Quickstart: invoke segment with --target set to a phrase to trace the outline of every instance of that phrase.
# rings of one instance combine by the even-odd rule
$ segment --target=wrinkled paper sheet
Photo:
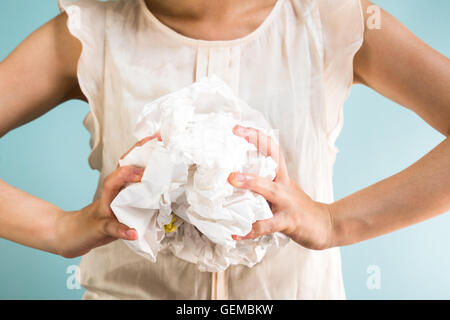
[[[272,213],[266,200],[260,195],[247,190],[233,187],[227,180],[230,173],[236,171],[252,173],[273,179],[275,175],[276,163],[271,157],[266,157],[256,150],[255,146],[233,133],[232,129],[237,124],[257,128],[276,139],[273,131],[260,113],[235,96],[232,91],[221,79],[214,75],[202,79],[182,89],[164,96],[144,106],[136,124],[134,135],[140,140],[159,131],[163,141],[154,139],[135,149],[119,162],[120,166],[131,165],[146,167],[141,182],[130,184],[120,192],[110,205],[119,222],[137,230],[138,240],[125,242],[130,248],[155,263],[159,252],[170,252],[179,258],[198,265],[200,271],[221,271],[232,265],[241,264],[250,267],[261,261],[265,255],[287,245],[289,238],[281,233],[274,233],[254,239],[234,241],[231,234],[244,236],[250,232],[254,221],[272,218]]]

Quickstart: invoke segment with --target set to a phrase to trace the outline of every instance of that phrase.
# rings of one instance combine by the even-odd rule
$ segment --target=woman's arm
[[[334,230],[330,246],[341,246],[355,243],[394,231],[436,216],[450,210],[450,139],[447,138],[430,152],[414,164],[394,175],[377,183],[339,200],[328,206],[331,214]]]
[[[429,46],[417,37],[395,18],[385,11],[381,9],[381,29],[365,29],[363,45],[356,55],[354,61],[354,83],[361,83],[375,90],[384,96],[413,111],[439,132],[448,137],[450,133],[450,60]],[[362,0],[363,10],[367,12],[366,8],[373,3],[367,0]],[[446,37],[446,30],[441,30],[442,37]]]
[[[140,181],[143,169],[129,166],[118,168],[105,179],[101,197],[91,204],[80,210],[67,212],[52,204],[13,187],[0,180],[0,237],[35,248],[69,257],[79,256],[98,246],[105,244],[120,238],[128,240],[136,239],[136,231],[118,222],[109,205],[117,194],[127,183]],[[81,43],[70,34],[66,26],[68,16],[64,13],[56,17],[33,33],[12,52],[0,65],[0,138],[10,131],[44,114],[61,103],[72,98],[85,99],[79,87],[77,79],[77,64],[81,51]]]
[[[0,138],[12,130],[39,117],[70,98],[82,98],[83,96],[77,82],[77,62],[81,52],[81,43],[71,36],[66,26],[67,15],[63,14],[56,17],[35,31],[20,44],[7,58],[0,62],[0,120]]]
[[[272,204],[273,218],[255,222],[250,234],[235,239],[255,238],[261,235],[278,231],[284,233],[303,246],[314,249],[321,249],[352,244],[402,228],[430,218],[450,210],[450,115],[450,61],[417,38],[399,22],[382,10],[382,28],[373,30],[366,29],[364,43],[354,60],[355,83],[362,83],[376,90],[385,96],[414,111],[433,127],[447,137],[444,141],[418,161],[402,171],[390,177],[331,204],[315,202],[307,195],[291,180],[286,178],[287,170],[281,169],[282,179],[276,178],[274,182],[253,175],[233,173],[228,180],[235,186],[248,189],[261,194]],[[267,150],[266,144],[271,145],[270,139],[254,129],[237,129],[234,133],[251,141],[270,141],[257,148]],[[363,0],[364,13],[371,2]],[[272,144],[271,150],[275,150],[279,147]],[[279,157],[282,165],[284,160]]]
[[[450,210],[450,138],[450,64],[450,60],[427,45],[414,35],[396,19],[386,12],[382,10],[381,29],[366,30],[364,44],[355,57],[354,66],[356,81],[370,87],[390,99],[412,110],[438,131],[447,137],[444,141],[418,161],[404,170],[392,176],[342,199],[329,206],[332,214],[335,231],[333,245],[337,246],[350,244],[374,237],[414,224]],[[363,0],[364,13],[371,2]]]
[[[61,15],[52,20],[34,32],[23,42],[4,60],[0,62],[0,138],[12,130],[44,114],[61,103],[76,90],[77,85],[76,74],[76,59],[81,51],[80,44],[67,34],[65,15]],[[56,252],[53,227],[62,210],[54,205],[15,188],[0,180],[0,237],[8,239],[26,245],[52,252]]]

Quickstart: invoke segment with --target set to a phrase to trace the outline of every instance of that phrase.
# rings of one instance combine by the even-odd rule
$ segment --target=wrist
[[[66,238],[69,233],[70,227],[70,223],[77,211],[67,211],[61,210],[55,217],[53,225],[51,234],[50,245],[52,249],[52,253],[65,257],[66,256],[65,251]]]
[[[296,214],[292,215],[295,218],[290,231],[286,234],[291,237],[295,241],[307,248],[317,250],[324,250],[336,246],[336,233],[334,211],[332,205],[314,200],[304,192],[293,182],[291,182],[291,189],[298,189],[298,202],[296,206],[298,208],[303,208],[303,210],[296,210]]]
[[[338,247],[342,245],[342,217],[341,217],[337,214],[336,203],[337,202],[332,202],[334,203],[327,204],[326,207],[327,212],[328,212],[330,224],[330,232],[329,245],[328,243],[329,248]]]
[[[322,211],[326,221],[326,231],[325,233],[326,235],[324,243],[323,248],[326,249],[332,248],[338,246],[337,241],[337,236],[336,219],[335,212],[334,203],[329,204],[325,203],[320,203],[321,207],[322,207]]]

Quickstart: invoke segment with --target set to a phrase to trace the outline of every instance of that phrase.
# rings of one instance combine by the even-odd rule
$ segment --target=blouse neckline
[[[260,25],[255,30],[244,36],[239,38],[228,40],[207,40],[191,38],[180,33],[171,28],[162,22],[150,11],[145,2],[145,0],[139,0],[141,12],[143,12],[146,18],[150,20],[158,29],[169,37],[189,45],[196,46],[205,46],[209,47],[220,46],[232,46],[249,42],[265,31],[278,14],[279,11],[284,0],[277,0],[277,1],[271,11]]]

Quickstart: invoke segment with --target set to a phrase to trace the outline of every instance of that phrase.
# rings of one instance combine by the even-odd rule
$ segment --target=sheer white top
[[[137,116],[145,104],[163,95],[181,88],[206,75],[215,74],[227,82],[237,94],[251,106],[262,112],[273,128],[279,129],[279,140],[286,159],[290,176],[314,200],[328,203],[333,201],[332,171],[337,151],[335,143],[343,123],[343,104],[349,93],[353,78],[353,58],[363,41],[364,24],[360,0],[279,0],[261,25],[245,37],[228,41],[209,41],[193,39],[178,33],[161,22],[146,7],[144,0],[125,0],[101,2],[92,0],[58,0],[60,8],[69,14],[68,27],[71,33],[82,42],[83,49],[78,66],[79,83],[90,104],[90,111],[83,122],[91,134],[91,153],[88,159],[91,167],[100,171],[100,177],[95,198],[99,196],[104,178],[116,168],[120,156],[136,142],[132,133]],[[262,299],[345,298],[341,269],[340,253],[338,248],[321,251],[308,250],[293,242],[272,256],[266,256],[256,267],[232,266],[222,273],[199,272],[195,266],[168,254],[159,256],[157,263],[151,263],[131,251],[119,240],[106,246],[95,249],[82,258],[81,266],[81,281],[86,290],[85,298],[207,299],[211,298]]]

